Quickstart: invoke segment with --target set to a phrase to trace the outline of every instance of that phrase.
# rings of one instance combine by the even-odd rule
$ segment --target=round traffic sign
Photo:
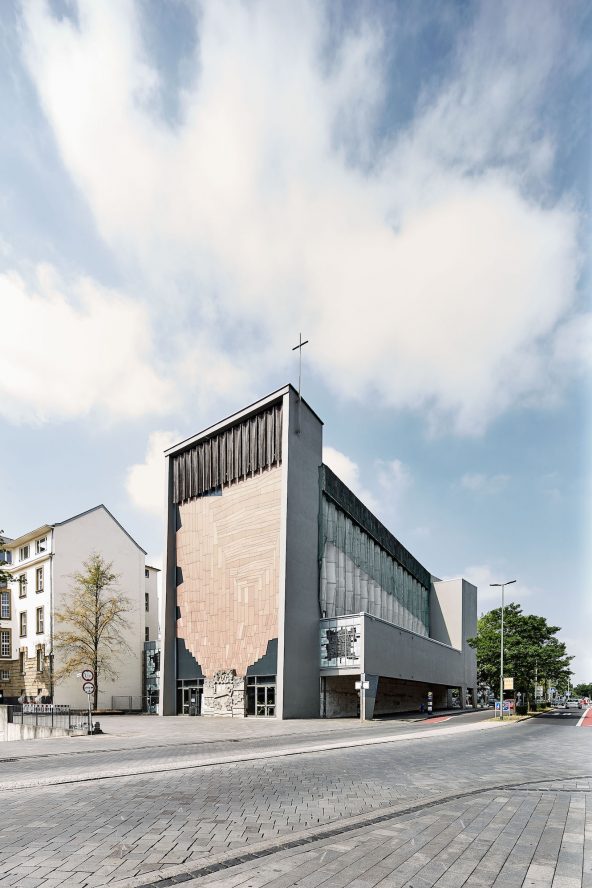
[[[92,669],[87,668],[82,671],[81,676],[84,681],[91,682],[94,678],[94,673]]]
[[[85,682],[83,685],[83,690],[87,695],[91,695],[94,691],[95,688],[94,683],[90,682]]]

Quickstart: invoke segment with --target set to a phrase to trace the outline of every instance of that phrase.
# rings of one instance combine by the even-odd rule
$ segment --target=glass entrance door
[[[260,717],[275,717],[275,697],[276,691],[275,676],[247,676],[247,715],[252,715]]]
[[[196,716],[201,714],[201,708],[203,688],[203,679],[191,680],[179,680],[177,688],[177,713],[180,715]]]

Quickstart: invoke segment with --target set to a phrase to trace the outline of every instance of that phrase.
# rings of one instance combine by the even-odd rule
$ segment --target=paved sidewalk
[[[227,869],[246,854],[254,854],[250,866],[268,865],[261,854],[301,853],[301,845],[353,836],[352,829],[378,829],[394,819],[427,816],[429,804],[472,804],[486,792],[507,796],[512,785],[526,794],[525,781],[544,781],[550,773],[568,778],[592,774],[592,732],[535,720],[509,725],[465,724],[460,720],[450,729],[440,724],[407,726],[405,734],[384,738],[367,731],[348,741],[342,733],[318,750],[318,735],[301,735],[299,745],[289,736],[279,749],[266,748],[263,755],[229,763],[202,762],[194,767],[173,757],[172,765],[151,763],[148,773],[104,779],[95,764],[102,756],[84,756],[88,773],[65,785],[59,774],[53,785],[35,787],[35,791],[14,788],[0,793],[1,888],[43,888],[139,885],[191,878],[195,871],[218,863]],[[586,787],[556,786],[553,792],[589,791]],[[52,769],[67,756],[49,756],[46,761]],[[142,767],[146,750],[137,751],[137,767]],[[534,784],[537,793],[548,796],[547,788]],[[580,888],[574,884],[556,884],[555,888]]]
[[[219,872],[174,883],[193,888],[337,888],[465,888],[590,888],[592,884],[592,781],[551,782],[500,792],[488,792],[442,804],[428,804],[423,811],[393,817],[380,823],[313,843],[281,851],[229,867],[223,866]],[[163,888],[166,882],[151,883]]]
[[[323,732],[316,734],[281,734],[271,737],[247,736],[240,740],[220,740],[144,748],[142,762],[138,761],[138,750],[136,746],[115,750],[80,750],[77,755],[65,753],[52,757],[49,773],[44,756],[28,757],[27,761],[6,759],[0,782],[0,791],[31,788],[135,776],[245,762],[253,762],[266,759],[368,746],[376,746],[411,740],[424,740],[429,737],[446,736],[451,732],[450,723],[435,722],[417,725],[384,726],[378,737],[374,730],[351,729],[340,732],[334,727],[331,733]],[[457,722],[452,727],[455,734],[505,728],[490,719],[467,723]],[[17,766],[13,771],[9,765]]]

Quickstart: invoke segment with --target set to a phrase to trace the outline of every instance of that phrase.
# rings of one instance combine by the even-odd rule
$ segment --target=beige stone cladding
[[[7,670],[11,673],[9,681],[0,681],[5,697],[17,698],[23,696],[32,702],[39,696],[49,696],[49,690],[50,678],[47,666],[47,659],[44,658],[43,671],[39,673],[38,668],[37,657],[28,657],[26,648],[23,648],[24,658],[22,665],[25,669],[25,673],[21,673],[21,660],[5,661],[0,660],[0,670]]]
[[[177,565],[183,577],[177,589],[177,602],[180,613],[176,632],[209,678],[222,671],[235,670],[238,676],[244,676],[248,667],[266,653],[268,642],[278,636],[278,613],[282,466],[279,466],[224,488],[221,495],[198,497],[180,505],[181,526],[177,533]]]

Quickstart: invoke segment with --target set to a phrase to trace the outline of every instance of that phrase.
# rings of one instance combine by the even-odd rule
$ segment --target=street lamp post
[[[516,579],[502,583],[491,583],[490,587],[501,587],[501,633],[500,656],[500,717],[503,721],[503,692],[504,670],[504,590],[506,586],[516,582]]]

